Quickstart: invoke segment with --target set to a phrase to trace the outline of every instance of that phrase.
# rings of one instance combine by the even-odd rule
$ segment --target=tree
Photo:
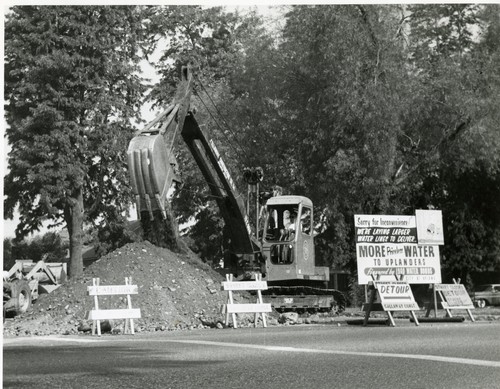
[[[3,243],[3,271],[8,270],[15,264],[14,259],[12,256],[12,248],[13,246],[12,239],[6,238],[4,238]]]
[[[238,100],[242,106],[240,117],[248,118],[247,145],[253,145],[257,138],[257,147],[270,166],[274,180],[282,185],[287,193],[301,194],[310,197],[315,205],[316,212],[326,228],[318,240],[323,264],[340,267],[354,263],[349,225],[354,213],[362,209],[366,212],[389,212],[397,209],[399,204],[391,199],[392,181],[398,155],[397,140],[401,131],[401,118],[406,106],[399,103],[404,100],[406,75],[403,64],[405,59],[402,40],[397,36],[400,19],[399,14],[384,7],[348,6],[295,6],[287,13],[285,26],[278,42],[266,42],[263,38],[254,44],[256,56],[247,56],[239,84],[240,90],[250,89],[252,97]],[[259,104],[267,109],[256,109]]]
[[[442,251],[443,255],[442,265],[446,276],[459,277],[470,286],[470,274],[474,271],[483,271],[498,265],[500,224],[500,210],[495,199],[500,197],[499,173],[500,167],[500,139],[498,135],[499,116],[497,107],[500,102],[500,81],[498,76],[499,54],[497,41],[499,32],[498,7],[489,8],[489,12],[474,5],[449,5],[410,6],[410,12],[412,63],[422,86],[416,95],[412,139],[423,139],[417,148],[420,155],[414,174],[411,200],[415,207],[433,207],[443,210],[446,243]],[[472,31],[480,33],[473,39]]]
[[[144,88],[138,72],[144,27],[139,7],[63,6],[25,6],[13,7],[7,17],[5,25],[5,107],[8,126],[6,134],[12,149],[9,155],[8,173],[5,178],[5,209],[7,217],[12,217],[16,206],[20,213],[20,223],[16,231],[19,238],[39,228],[43,220],[51,220],[53,224],[65,223],[70,239],[69,275],[76,278],[83,272],[82,253],[83,223],[101,220],[112,222],[126,212],[130,203],[130,196],[124,163],[126,147],[133,131],[131,120],[138,118]]]
[[[24,239],[20,241],[13,239],[4,239],[4,270],[9,270],[14,264],[16,259],[29,259],[35,262],[42,260],[46,262],[64,262],[67,256],[68,245],[63,242],[59,234],[53,232],[49,232],[41,236],[36,236],[30,239]]]
[[[427,66],[432,66],[433,62],[438,60],[444,56],[460,57],[467,53],[474,44],[472,26],[480,26],[477,19],[479,6],[468,4],[428,4],[424,5],[411,5],[408,10],[411,14],[410,18],[411,38],[413,45],[412,55],[414,59]]]

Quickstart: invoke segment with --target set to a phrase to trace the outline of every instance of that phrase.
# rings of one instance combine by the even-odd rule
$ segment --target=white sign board
[[[263,303],[262,290],[268,290],[267,281],[262,281],[262,274],[255,274],[255,281],[233,281],[233,275],[229,273],[226,277],[227,282],[222,282],[223,289],[228,292],[228,299],[227,304],[222,307],[226,314],[226,319],[225,324],[229,326],[229,316],[232,315],[233,323],[233,327],[237,329],[237,324],[236,313],[255,313],[255,319],[254,323],[256,327],[259,315],[262,317],[263,326],[267,328],[266,313],[273,311],[270,303]],[[234,304],[233,291],[247,291],[250,290],[257,290],[257,300],[255,304]]]
[[[267,313],[272,312],[272,308],[270,303],[266,303],[260,304],[227,304],[226,309],[226,313]]]
[[[231,290],[232,291],[257,290],[266,290],[268,289],[266,281],[236,281],[232,282],[222,282],[223,290],[227,291]]]
[[[444,239],[442,219],[442,214],[440,210],[416,210],[417,235],[419,244],[444,245]]]
[[[428,284],[441,283],[441,274],[439,246],[435,245],[422,245],[417,243],[416,234],[416,216],[372,215],[355,215],[356,244],[358,280],[359,285],[365,285],[372,281],[374,276],[404,276],[404,280],[411,284]]]
[[[406,311],[419,310],[419,306],[415,301],[410,287],[407,282],[399,281],[373,281],[374,285],[377,290],[384,310],[387,311],[397,311],[402,310]]]
[[[383,275],[391,275],[398,276],[403,275],[405,280],[412,284],[432,284],[441,282],[441,276],[439,252],[439,246],[428,246],[413,244],[400,245],[394,244],[386,244],[382,245],[370,244],[356,244],[357,258],[358,281],[360,285],[365,285],[374,279],[372,276]]]
[[[356,243],[417,243],[417,236],[415,216],[410,216],[404,215],[400,216],[396,215],[355,215],[355,223]]]
[[[130,327],[130,333],[134,334],[134,324],[133,319],[137,319],[141,318],[141,314],[140,309],[132,309],[130,294],[138,294],[138,286],[131,284],[131,277],[125,277],[125,285],[106,285],[100,286],[100,278],[93,278],[93,285],[87,287],[89,295],[94,297],[94,309],[89,312],[88,319],[93,321],[92,330],[92,335],[97,334],[101,336],[100,320],[104,320],[125,319],[125,334]],[[127,308],[121,309],[100,309],[98,300],[99,296],[106,296],[108,295],[126,295]]]
[[[121,295],[134,294],[138,294],[138,285],[104,285],[102,286],[88,286],[87,289],[90,296],[101,295]]]
[[[442,301],[443,308],[454,309],[474,309],[473,303],[463,284],[435,284],[435,291],[440,292],[445,301]]]
[[[92,310],[89,312],[88,319],[91,320],[104,320],[127,319],[141,319],[141,314],[140,309],[107,309],[103,310]]]

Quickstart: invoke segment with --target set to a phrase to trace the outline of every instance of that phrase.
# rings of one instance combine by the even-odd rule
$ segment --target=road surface
[[[464,323],[427,323],[419,326],[397,323],[397,327],[375,326],[344,326],[323,325],[191,331],[93,337],[89,335],[81,336],[20,338],[4,340],[3,383],[5,388],[245,388],[430,388],[497,388],[500,382],[500,322]]]

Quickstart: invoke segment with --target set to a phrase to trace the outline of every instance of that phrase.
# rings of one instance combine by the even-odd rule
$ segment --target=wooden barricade
[[[402,280],[386,281],[381,281],[379,278],[375,279],[370,284],[370,295],[368,303],[363,306],[363,310],[365,311],[365,316],[363,324],[365,327],[368,323],[369,318],[371,311],[384,311],[387,313],[390,325],[394,327],[395,323],[392,314],[393,311],[410,311],[412,317],[417,327],[419,324],[418,320],[415,314],[414,310],[419,310],[419,306],[414,299],[411,289],[408,283]],[[378,296],[381,303],[374,303]]]
[[[453,279],[454,284],[433,284],[433,304],[428,304],[426,313],[426,317],[429,317],[430,311],[434,308],[434,316],[437,317],[437,310],[440,304],[444,310],[445,309],[447,318],[453,318],[451,310],[458,309],[466,310],[471,321],[474,322],[475,320],[470,309],[475,309],[474,305],[463,284],[460,284],[460,279],[457,280]]]
[[[89,312],[89,320],[93,320],[92,329],[92,335],[95,335],[97,328],[97,335],[101,336],[100,320],[125,319],[125,326],[124,333],[131,332],[129,333],[134,334],[134,324],[133,319],[141,318],[141,314],[140,309],[132,309],[131,294],[138,294],[138,289],[137,285],[131,285],[132,281],[131,277],[125,277],[125,285],[112,285],[100,286],[100,278],[93,278],[93,285],[86,287],[90,296],[94,296],[94,309]],[[127,295],[127,308],[123,309],[100,309],[99,304],[98,297],[105,295]]]
[[[263,303],[262,290],[267,290],[267,282],[262,280],[262,275],[256,275],[256,281],[245,281],[233,282],[233,275],[226,275],[226,282],[222,282],[223,291],[224,290],[228,292],[228,297],[227,304],[224,305],[224,309],[226,314],[226,319],[225,324],[229,326],[229,316],[232,315],[233,327],[237,329],[237,324],[236,313],[255,313],[254,325],[257,326],[257,322],[260,314],[262,317],[263,326],[267,328],[266,316],[265,312],[272,312],[271,304],[267,303]],[[232,291],[248,291],[250,290],[257,290],[257,302],[254,304],[235,304],[234,301]]]

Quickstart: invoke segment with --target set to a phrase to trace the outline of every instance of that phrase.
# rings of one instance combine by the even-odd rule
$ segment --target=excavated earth
[[[94,308],[94,298],[88,295],[87,287],[92,285],[93,278],[100,278],[100,285],[125,285],[125,277],[132,277],[132,284],[138,286],[138,294],[131,295],[132,307],[141,309],[141,318],[134,321],[135,332],[167,331],[212,328],[224,328],[225,316],[220,309],[227,301],[227,292],[221,290],[223,276],[201,261],[195,254],[188,250],[180,254],[153,245],[146,241],[144,242],[127,244],[93,263],[85,269],[83,277],[67,282],[50,294],[41,294],[28,313],[4,321],[3,337],[90,333],[92,322],[88,320],[88,312]],[[306,323],[333,323],[339,325],[346,323],[346,319],[364,316],[360,309],[350,308],[340,316],[334,314],[312,315],[283,314],[273,313],[268,315],[268,325],[284,325]],[[99,296],[99,309],[127,308],[126,296]],[[124,332],[124,320],[101,321],[101,331],[118,334]],[[477,316],[479,310],[475,311],[476,318],[490,321],[500,319],[500,309],[487,311],[487,317]],[[256,298],[244,293],[234,293],[235,302],[254,302]],[[238,315],[238,325],[243,326],[253,325],[253,315]],[[386,317],[384,315],[372,313],[372,317]]]
[[[126,245],[96,261],[86,268],[82,278],[69,281],[50,294],[42,294],[27,313],[4,322],[4,336],[67,334],[89,331],[91,322],[87,320],[88,314],[94,307],[94,299],[88,295],[87,286],[92,285],[92,278],[100,278],[100,285],[125,285],[125,277],[132,277],[132,284],[138,286],[138,295],[131,295],[132,307],[141,309],[141,319],[135,320],[135,330],[140,331],[177,330],[220,326],[224,319],[220,308],[227,301],[226,292],[221,291],[222,276],[201,261],[190,250],[183,254],[174,253],[166,249],[157,247],[146,241]],[[127,308],[126,296],[99,296],[99,309]],[[103,330],[122,331],[124,320],[116,320],[103,324]]]

